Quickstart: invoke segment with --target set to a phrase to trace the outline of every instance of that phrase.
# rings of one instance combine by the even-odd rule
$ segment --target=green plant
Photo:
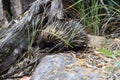
[[[100,21],[99,14],[98,16],[99,12],[99,8],[98,1],[94,0],[92,2],[90,6],[89,2],[82,0],[81,2],[76,5],[76,9],[77,9],[81,19],[82,24],[86,26],[90,31],[91,28],[94,32],[94,34],[98,35],[99,31],[99,25],[98,25]],[[80,0],[76,0],[78,1]],[[94,24],[94,28],[93,26]]]
[[[113,53],[112,53],[108,50],[104,48],[103,49],[99,49],[100,52],[106,56],[111,58],[115,59],[116,63],[115,61],[115,66],[118,67],[120,67],[120,62],[117,58],[119,55],[120,57],[120,50],[116,50],[113,55]]]
[[[112,53],[108,50],[104,48],[103,49],[99,49],[100,52],[106,56],[111,58],[115,58],[120,55],[120,53],[118,52],[113,53],[115,54]]]
[[[36,35],[38,30],[37,27],[39,23],[39,18],[38,16],[35,22],[34,22],[32,30],[29,29],[27,25],[28,30],[27,28],[28,34],[28,50],[32,50],[32,46],[34,42],[35,38]],[[30,32],[31,32],[31,33],[30,34]]]
[[[100,34],[100,30],[101,26],[105,25],[103,23],[103,22],[110,19],[112,17],[120,17],[120,13],[119,6],[120,8],[120,3],[118,3],[113,0],[105,0],[107,1],[99,0],[75,0],[76,2],[71,6],[74,6],[76,10],[77,10],[79,15],[80,15],[80,20],[81,18],[80,22],[84,25],[86,26],[87,31],[96,35],[99,35]]]

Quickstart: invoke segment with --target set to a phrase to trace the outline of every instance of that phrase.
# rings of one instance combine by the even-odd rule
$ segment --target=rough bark
[[[3,9],[2,0],[0,0],[0,21],[4,20],[3,19]]]
[[[15,17],[19,16],[22,12],[22,6],[20,2],[20,0],[10,0],[11,6],[11,10],[14,17]]]
[[[4,14],[3,7],[3,5],[2,0],[0,0],[0,33],[2,32],[1,29],[3,29],[7,27],[8,27],[8,22]],[[1,35],[2,34],[0,34],[0,35]]]
[[[7,21],[5,17],[4,16],[3,7],[2,0],[0,0],[0,29],[3,28],[7,27]]]
[[[27,10],[22,16],[21,15],[19,20],[13,20],[9,23],[8,27],[3,30],[2,30],[0,38],[0,52],[1,56],[0,57],[3,57],[0,59],[3,59],[0,64],[0,67],[3,67],[0,69],[0,73],[1,73],[7,70],[10,66],[10,65],[14,63],[16,59],[20,56],[23,50],[27,50],[28,44],[28,30],[29,30],[33,29],[35,25],[34,25],[36,20],[35,16],[40,13],[42,13],[42,16],[40,18],[41,22],[40,23],[41,26],[42,20],[44,21],[44,17],[47,15],[48,19],[49,17],[51,21],[53,19],[51,18],[57,17],[55,18],[61,19],[62,13],[60,12],[64,9],[63,8],[58,6],[62,4],[58,2],[61,0],[53,1],[52,3],[51,0],[36,0],[28,10]],[[48,7],[45,8],[48,4],[49,3],[51,2],[51,6],[50,8]],[[59,4],[55,5],[53,4],[54,2]],[[32,32],[30,32],[30,36],[32,36]],[[57,11],[57,13],[53,13],[56,11]],[[54,11],[53,8],[53,7],[55,7]],[[45,6],[43,6],[44,4]],[[55,6],[52,6],[53,5]]]
[[[10,5],[11,9],[11,10],[13,17],[19,17],[20,15],[21,14],[28,8],[33,1],[36,1],[34,0],[10,0],[11,7]]]

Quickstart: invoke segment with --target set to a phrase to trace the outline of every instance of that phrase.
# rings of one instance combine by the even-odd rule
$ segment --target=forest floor
[[[55,54],[59,54],[58,55],[62,53],[65,54],[71,55],[74,58],[78,60],[79,64],[83,69],[87,71],[87,72],[83,74],[92,74],[90,73],[102,74],[104,75],[102,79],[99,80],[119,80],[120,78],[120,67],[119,60],[120,62],[120,57],[118,54],[115,58],[114,56],[113,57],[111,56],[114,55],[115,54],[110,53],[113,54],[111,55],[109,54],[110,52],[106,50],[100,51],[101,48],[99,48],[100,44],[98,46],[98,43],[99,42],[95,42],[93,43],[97,43],[97,45],[94,45],[94,48],[89,48],[85,50],[87,51],[79,51],[77,52],[73,51],[69,50],[71,51],[55,52]],[[17,80],[29,80],[29,78],[33,72],[37,63],[31,66],[34,66],[32,67],[26,67],[24,70],[20,71],[19,75],[22,74],[29,74],[29,77],[24,76],[26,75],[22,76],[22,78]],[[24,60],[18,63],[19,67],[21,66],[21,67],[25,66],[23,65],[26,64],[25,58]],[[54,53],[50,54],[53,55],[54,55]],[[17,75],[19,74],[14,74]],[[104,47],[103,45],[102,47]],[[28,59],[27,57],[26,59]],[[34,58],[33,60],[35,60]]]

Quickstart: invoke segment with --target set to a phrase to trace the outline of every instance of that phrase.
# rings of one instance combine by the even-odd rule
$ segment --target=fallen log
[[[31,37],[32,37],[32,32],[31,30],[35,27],[36,16],[35,18],[35,16],[39,14],[39,15],[41,14],[43,15],[39,17],[39,25],[42,25],[44,20],[46,16],[51,20],[56,17],[56,18],[61,19],[62,19],[62,12],[63,8],[62,5],[62,1],[60,0],[52,0],[54,1],[48,0],[36,0],[29,9],[22,14],[22,16],[21,16],[15,20],[12,20],[6,28],[1,30],[0,33],[0,60],[1,58],[0,64],[1,70],[0,68],[0,73],[2,73],[7,70],[10,66],[11,65],[16,62],[17,58],[21,55],[24,50],[27,50],[29,45],[28,46],[29,41],[28,38]],[[51,7],[50,8],[46,5],[51,4]],[[52,3],[57,3],[56,5]],[[46,21],[45,25],[47,23]],[[29,32],[27,31],[31,31],[31,32]],[[31,34],[28,34],[29,33]]]

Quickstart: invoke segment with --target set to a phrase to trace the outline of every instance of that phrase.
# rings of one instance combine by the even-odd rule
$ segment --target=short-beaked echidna
[[[54,48],[59,50],[68,49],[79,50],[83,50],[83,47],[85,50],[85,46],[86,48],[88,42],[88,38],[86,32],[85,33],[84,29],[81,24],[79,24],[75,21],[71,21],[67,22],[55,21],[57,22],[53,22],[51,25],[45,26],[47,27],[43,30],[41,32],[39,36],[39,41],[38,39],[39,45],[39,46],[42,50],[43,49],[46,47],[53,48],[54,46]]]

